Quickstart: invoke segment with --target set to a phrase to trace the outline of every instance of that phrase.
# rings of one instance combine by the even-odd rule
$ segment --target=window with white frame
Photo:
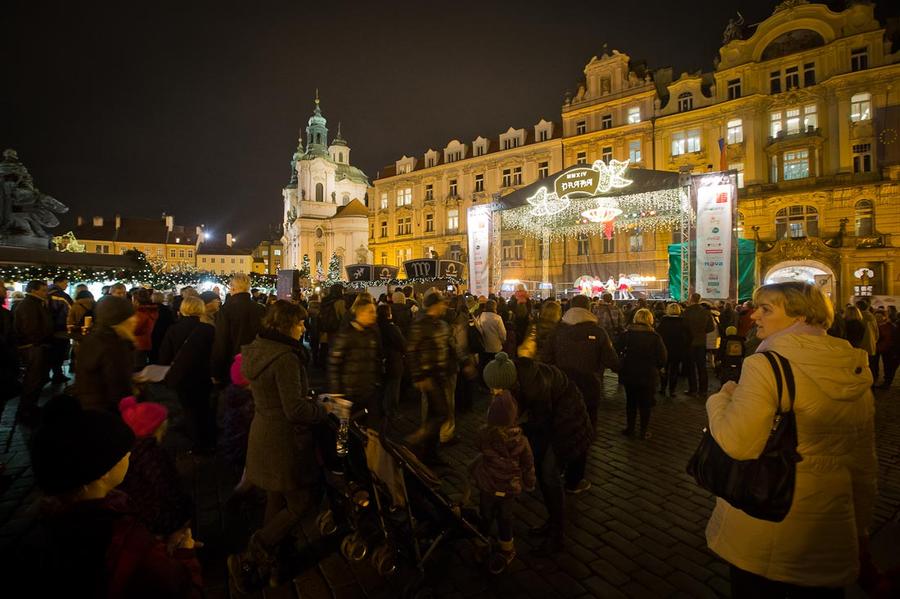
[[[402,164],[397,167],[397,174],[406,174],[410,172],[411,168],[412,167],[408,164]]]
[[[801,107],[791,107],[770,113],[770,136],[776,139],[783,130],[788,135],[796,134],[810,129],[816,129],[818,125],[817,118],[817,108],[815,104],[811,104]]]
[[[522,166],[518,166],[513,168],[512,177],[512,185],[522,185]]]
[[[545,161],[538,164],[538,177],[539,179],[548,177],[549,173],[549,163]]]
[[[576,164],[580,165],[587,164],[587,152],[585,151],[580,151],[576,153]]]
[[[474,175],[474,192],[484,192],[484,173],[479,173]]]
[[[806,205],[794,205],[782,209],[777,212],[775,221],[776,227],[776,237],[779,239],[813,237],[818,236],[818,214],[815,207]]]
[[[590,255],[590,237],[584,233],[580,233],[577,238],[577,256],[585,256]]]
[[[685,112],[691,110],[693,107],[693,96],[691,92],[682,92],[678,97],[678,112]]]
[[[451,260],[460,261],[462,260],[462,247],[458,244],[451,244],[449,248],[449,254]]]
[[[601,129],[605,130],[612,128],[612,114],[607,114],[602,116],[601,121]]]
[[[381,260],[380,264],[387,265],[388,263],[387,252],[381,252],[380,257],[381,255]]]
[[[459,229],[459,210],[456,208],[451,208],[447,210],[447,231],[455,231]]]
[[[576,129],[575,133],[576,135],[580,135],[586,133],[586,121],[583,120],[581,121],[576,122]]]
[[[457,179],[449,179],[449,195],[452,197],[458,197],[458,186]]]
[[[396,207],[404,206],[412,204],[412,192],[411,188],[405,188],[396,190]]]
[[[699,152],[701,149],[701,137],[699,129],[687,130],[686,144],[687,152]]]
[[[510,187],[512,180],[511,169],[507,168],[502,170],[502,187]]]
[[[680,131],[672,134],[671,147],[671,152],[672,156],[678,156],[686,153],[686,135],[684,131]]]
[[[434,232],[434,213],[429,213],[425,215],[425,232],[428,233]]]
[[[380,226],[380,237],[384,238],[388,236],[388,221],[384,220],[382,220]]]
[[[810,176],[809,167],[809,152],[805,149],[800,150],[791,150],[783,153],[783,179],[787,181],[806,178]]]
[[[429,201],[434,199],[433,188],[433,184],[426,184],[425,186],[424,199],[425,201]]]
[[[871,143],[866,143],[864,144],[855,144],[852,146],[853,158],[853,173],[867,173],[872,171],[872,160]]]
[[[852,122],[856,122],[868,120],[871,118],[871,94],[867,92],[856,94],[851,97],[850,116]]]
[[[628,107],[627,122],[630,124],[635,124],[641,122],[641,112],[639,106]]]
[[[405,248],[403,249],[399,249],[396,251],[397,259],[397,265],[400,266],[402,265],[404,261],[411,260],[412,258],[412,248]]]
[[[412,217],[404,217],[402,218],[398,218],[397,223],[397,235],[408,235],[412,234]]]
[[[740,163],[728,163],[728,169],[737,171],[737,188],[744,188],[744,163],[740,162]]]
[[[615,236],[609,237],[608,239],[605,235],[602,237],[603,241],[603,246],[602,250],[604,254],[614,254],[616,250],[615,249]]]
[[[435,165],[435,159],[433,156],[429,156],[426,160],[426,167],[434,167]]]
[[[381,196],[380,205],[380,209],[383,210],[387,210],[388,208],[388,201],[389,201],[387,192],[382,192]]]
[[[502,256],[504,260],[510,260],[521,261],[524,256],[524,240],[521,238],[516,238],[514,239],[504,239],[501,244],[502,250]]]
[[[727,83],[727,100],[733,100],[737,99],[741,97],[742,91],[741,79],[737,79],[729,80]]]
[[[726,140],[728,144],[737,144],[743,142],[743,136],[742,119],[734,119],[727,122],[727,131]]]
[[[603,146],[601,153],[601,159],[608,164],[612,160],[613,154],[613,150],[612,146]]]
[[[868,49],[864,47],[865,48],[858,48],[851,50],[851,71],[860,71],[868,68]]]
[[[504,149],[511,149],[515,148],[519,146],[519,141],[518,137],[512,137],[504,140]]]
[[[549,134],[547,130],[548,129],[541,129],[539,133],[539,141],[547,141],[549,138]]]
[[[799,68],[796,66],[785,68],[784,84],[785,82],[785,91],[789,91],[800,87]]]
[[[874,203],[870,200],[859,200],[855,205],[855,228],[856,236],[869,236],[875,234],[874,221]]]
[[[642,147],[641,140],[629,140],[629,159],[631,163],[640,163],[642,160]]]

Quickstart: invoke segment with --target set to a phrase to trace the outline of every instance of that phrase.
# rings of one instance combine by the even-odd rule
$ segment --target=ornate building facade
[[[868,2],[850,2],[842,12],[801,0],[788,0],[777,5],[769,18],[749,29],[739,21],[729,22],[713,71],[675,76],[670,68],[651,70],[616,50],[590,60],[576,94],[562,104],[561,124],[549,124],[551,133],[543,142],[537,126],[512,147],[507,141],[513,128],[480,150],[481,137],[470,144],[450,143],[441,153],[430,150],[420,158],[403,157],[378,177],[370,212],[369,244],[375,260],[392,264],[433,250],[442,256],[466,246],[465,206],[489,201],[574,164],[629,159],[631,166],[659,170],[701,172],[730,169],[738,172],[738,235],[757,240],[757,281],[821,278],[835,296],[845,299],[857,293],[894,294],[899,253],[891,237],[900,233],[900,56]],[[667,276],[669,244],[679,239],[675,231],[643,231],[637,227],[606,240],[602,234],[544,243],[505,230],[500,241],[500,278],[550,282],[563,289],[584,273],[598,277],[637,274],[662,289]]]
[[[367,197],[368,179],[362,171],[350,164],[350,147],[342,137],[339,124],[337,134],[329,144],[327,122],[321,110],[317,93],[314,112],[307,123],[305,148],[301,140],[291,162],[291,180],[283,190],[283,218],[284,226],[282,266],[286,269],[301,269],[304,254],[308,256],[314,272],[319,263],[326,271],[333,252],[344,264],[369,261],[368,248]]]

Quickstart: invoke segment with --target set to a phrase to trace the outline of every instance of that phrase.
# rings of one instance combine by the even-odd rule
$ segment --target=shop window
[[[780,239],[813,237],[818,237],[818,214],[815,207],[806,205],[795,205],[782,209],[777,212],[775,221],[776,227],[776,237]]]
[[[857,237],[873,235],[875,231],[874,224],[874,205],[872,200],[859,200],[855,206],[855,233]]]

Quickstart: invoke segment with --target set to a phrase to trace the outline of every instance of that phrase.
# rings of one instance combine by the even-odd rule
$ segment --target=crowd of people
[[[242,474],[236,495],[255,487],[266,494],[265,516],[243,552],[229,557],[229,572],[236,587],[246,590],[284,578],[282,551],[296,524],[320,503],[323,461],[316,433],[330,409],[310,394],[308,368],[324,370],[327,392],[345,398],[367,426],[393,435],[416,406],[416,429],[402,438],[435,471],[448,467],[441,448],[459,441],[455,414],[471,410],[475,396],[488,399],[483,429],[471,442],[480,456],[472,470],[486,533],[496,524],[498,548],[509,562],[514,558],[513,515],[517,495],[538,488],[547,511],[547,521],[528,532],[544,539],[535,554],[554,555],[566,545],[566,495],[583,493],[592,486],[586,469],[607,385],[622,384],[626,396],[624,436],[641,441],[651,439],[651,415],[658,398],[674,402],[710,396],[710,371],[722,384],[707,404],[712,435],[736,459],[759,456],[775,411],[774,379],[756,352],[771,349],[790,359],[798,378],[797,415],[801,452],[795,508],[783,523],[760,522],[719,500],[707,531],[710,547],[731,564],[735,582],[786,597],[792,585],[833,590],[856,576],[860,566],[849,554],[864,546],[875,485],[872,387],[883,364],[883,386],[891,386],[900,353],[896,310],[872,310],[863,300],[835,318],[830,301],[811,285],[797,284],[764,285],[747,303],[707,302],[695,293],[684,304],[667,301],[614,301],[612,295],[536,300],[521,286],[510,297],[454,295],[433,288],[418,294],[411,286],[378,296],[334,284],[323,297],[313,294],[277,300],[251,289],[247,275],[234,275],[224,302],[219,289],[201,293],[187,286],[174,297],[149,289],[112,285],[97,302],[81,285],[70,298],[67,280],[31,281],[11,314],[0,310],[0,351],[22,367],[0,369],[4,390],[20,397],[19,421],[34,429],[33,457],[37,483],[50,499],[43,521],[45,564],[98,590],[124,596],[197,595],[202,584],[194,550],[191,507],[179,490],[172,458],[160,447],[168,427],[168,408],[141,394],[151,380],[171,388],[184,414],[193,452],[201,456],[218,451]],[[70,359],[76,380],[42,409],[37,402],[46,384],[68,384],[64,363]],[[806,537],[817,539],[815,560],[803,558]],[[78,561],[66,563],[68,551],[79,553]],[[86,544],[78,535],[91,528]]]

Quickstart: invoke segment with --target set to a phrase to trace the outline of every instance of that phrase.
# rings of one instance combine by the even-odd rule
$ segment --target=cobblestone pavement
[[[523,495],[516,508],[516,543],[518,556],[504,575],[491,576],[475,563],[472,543],[462,540],[446,544],[430,559],[426,578],[437,597],[728,597],[728,567],[706,549],[703,531],[714,501],[684,473],[684,467],[698,441],[706,417],[701,400],[681,395],[678,401],[661,400],[653,412],[651,440],[641,441],[625,438],[618,432],[624,427],[624,398],[613,377],[606,377],[607,398],[599,409],[598,438],[591,451],[587,476],[593,487],[578,496],[568,496],[568,543],[564,552],[551,560],[532,557],[533,541],[526,533],[527,527],[541,523],[546,515],[538,494]],[[167,443],[179,455],[178,464],[198,507],[195,537],[207,543],[201,554],[209,597],[229,596],[224,556],[242,546],[261,514],[261,502],[252,500],[237,505],[227,501],[237,475],[215,459],[195,457],[183,451],[184,441],[175,425]],[[338,550],[339,538],[321,538],[311,518],[305,521],[294,566],[299,573],[291,583],[254,595],[267,597],[336,598],[398,596],[401,583],[380,579],[368,559],[357,563],[345,561]],[[880,478],[873,545],[878,565],[891,566],[900,561],[900,535],[897,514],[900,498],[900,390],[876,394]],[[0,458],[7,466],[0,482],[0,548],[10,550],[33,525],[38,498],[26,452],[27,431],[13,426],[16,401],[8,403],[0,419]],[[487,398],[479,397],[472,411],[457,418],[461,442],[445,449],[444,456],[461,472],[475,453],[470,443],[482,422]],[[850,597],[863,597],[861,590],[849,589]]]

